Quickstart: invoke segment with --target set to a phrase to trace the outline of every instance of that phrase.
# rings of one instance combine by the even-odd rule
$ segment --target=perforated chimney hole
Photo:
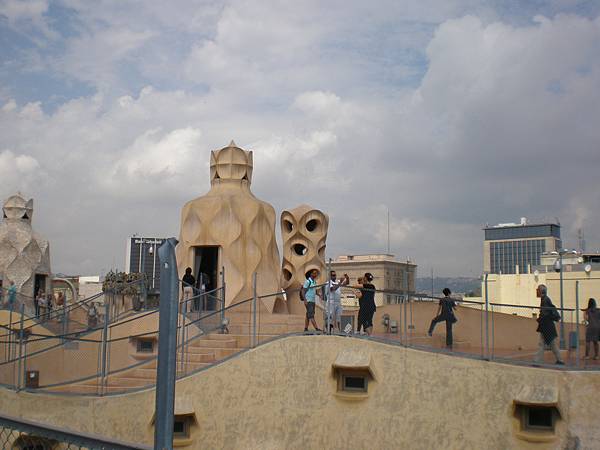
[[[312,219],[307,222],[306,227],[309,232],[314,232],[317,228],[319,224],[319,223],[316,219]]]
[[[285,220],[283,222],[285,230],[289,233],[291,233],[292,232],[294,227],[291,221],[283,219]]]
[[[307,252],[307,248],[302,244],[298,243],[293,245],[293,251],[299,256],[304,256]]]
[[[286,281],[290,281],[292,277],[292,273],[288,270],[287,269],[283,269],[283,274],[284,278]]]

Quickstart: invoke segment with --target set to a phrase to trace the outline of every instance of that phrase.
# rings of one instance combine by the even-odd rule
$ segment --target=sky
[[[389,248],[398,259],[416,262],[421,276],[479,276],[482,271],[483,225],[528,220],[535,222],[560,220],[565,247],[577,248],[577,229],[584,229],[588,250],[600,249],[600,189],[597,184],[600,159],[600,2],[593,0],[498,0],[254,1],[166,1],[0,0],[0,196],[3,200],[17,191],[34,200],[33,228],[50,241],[53,272],[85,275],[102,274],[112,268],[124,268],[127,237],[134,235],[178,237],[182,204],[209,191],[209,151],[224,147],[233,139],[241,148],[254,151],[253,193],[274,206],[277,214],[306,202],[330,216],[327,256],[387,252],[389,211]]]

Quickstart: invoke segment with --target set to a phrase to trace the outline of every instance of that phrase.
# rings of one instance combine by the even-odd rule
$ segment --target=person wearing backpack
[[[300,291],[300,298],[304,303],[306,310],[305,325],[304,332],[308,331],[309,322],[311,323],[317,332],[321,332],[314,318],[316,301],[316,278],[318,275],[318,271],[315,269],[311,270],[309,275]]]
[[[539,334],[539,339],[538,350],[534,361],[540,364],[543,360],[544,352],[546,346],[550,347],[556,359],[556,364],[560,365],[564,365],[560,354],[557,336],[558,336],[554,322],[559,321],[561,317],[555,306],[553,305],[551,300],[547,295],[547,287],[541,283],[536,290],[536,294],[540,299],[540,309],[539,316],[537,320],[538,324],[537,331]]]

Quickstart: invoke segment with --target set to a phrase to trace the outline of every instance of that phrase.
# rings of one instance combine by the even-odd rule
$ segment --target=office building
[[[341,278],[344,274],[348,274],[351,285],[356,285],[358,278],[363,276],[365,272],[370,272],[374,277],[373,283],[378,290],[389,290],[397,293],[402,292],[414,293],[417,265],[409,261],[404,262],[396,261],[394,255],[388,254],[371,254],[367,255],[341,255],[331,263],[331,269],[336,271],[337,277]],[[377,307],[386,304],[397,303],[400,295],[377,292],[375,296],[375,300]],[[345,306],[358,306],[358,301],[351,290],[342,290],[342,301]]]
[[[528,224],[527,219],[522,218],[520,224],[510,223],[484,227],[485,238],[484,243],[484,273],[504,274],[527,273],[531,271],[531,267],[540,264],[542,253],[556,251],[561,248],[560,224],[554,223]]]
[[[167,238],[143,237],[135,235],[128,239],[127,244],[125,273],[145,273],[149,283],[149,288],[153,291],[158,291],[160,288],[160,267],[158,255],[158,249]]]

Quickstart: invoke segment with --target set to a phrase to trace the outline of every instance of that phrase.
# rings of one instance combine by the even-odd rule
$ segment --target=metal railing
[[[0,363],[0,383],[13,389],[98,395],[107,395],[148,388],[155,384],[154,374],[157,357],[155,348],[146,354],[144,347],[150,340],[156,345],[158,310],[131,311],[131,318],[111,311],[115,303],[111,298],[105,303],[103,318],[95,326],[58,335],[41,334],[22,312],[15,313],[16,318],[0,337],[0,352],[4,353]],[[539,350],[539,336],[535,319],[539,314],[539,307],[474,301],[456,298],[458,322],[452,326],[453,340],[451,348],[446,345],[444,325],[440,323],[430,337],[428,329],[440,298],[394,290],[374,290],[393,299],[392,304],[381,306],[374,317],[374,331],[370,338],[418,349],[450,353],[475,358],[520,364],[553,365],[552,353],[544,352],[545,361],[534,361]],[[177,377],[187,376],[204,369],[237,353],[291,331],[303,331],[303,317],[286,315],[288,323],[278,323],[261,303],[283,296],[282,292],[257,294],[255,276],[252,296],[225,308],[225,286],[208,292],[196,291],[194,296],[179,300],[179,316],[177,330]],[[560,350],[567,369],[600,369],[600,363],[582,358],[581,339],[585,334],[577,309],[556,308],[561,312],[569,338],[567,347]],[[344,316],[354,322],[352,336],[360,336],[355,331],[357,311],[345,311]],[[44,367],[45,373],[40,374],[37,385],[31,382],[38,367]],[[515,317],[514,310],[522,311]]]
[[[124,442],[99,436],[32,421],[21,418],[12,417],[4,414],[0,414],[0,449],[31,449],[48,450],[58,448],[68,450],[82,449],[97,450],[111,449],[116,450],[152,450],[151,446],[133,443]]]

